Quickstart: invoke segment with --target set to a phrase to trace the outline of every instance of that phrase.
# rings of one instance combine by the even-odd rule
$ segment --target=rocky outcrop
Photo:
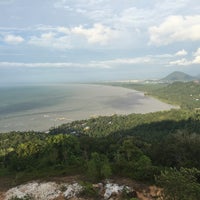
[[[78,183],[69,184],[67,183],[60,183],[60,184],[53,182],[39,183],[41,182],[31,182],[26,184],[25,184],[9,189],[5,194],[5,200],[9,200],[13,198],[26,199],[41,200],[45,200],[66,199],[85,199],[83,198],[78,198],[79,194],[84,190],[84,187]],[[100,184],[96,184],[92,187],[96,188],[99,194],[102,198],[106,200],[111,199],[119,199],[116,197],[119,197],[122,193],[127,192],[125,193],[130,194],[134,191],[129,187],[124,185],[119,185],[115,183],[113,183],[107,182],[106,184],[98,183]]]
[[[77,183],[73,183],[75,184],[69,184],[71,185],[65,184],[61,187],[65,186],[63,187],[66,187],[66,189],[63,193],[63,197],[64,195],[65,199],[69,199],[77,196],[77,194],[79,194],[83,189],[83,187]]]
[[[65,199],[74,200],[88,200],[97,199],[97,197],[87,196],[87,190],[85,184],[79,184],[78,181],[70,182],[63,181],[61,182],[52,181],[46,182],[34,181],[10,189],[6,192],[0,194],[0,200],[9,200],[13,199],[24,200],[67,200]],[[120,181],[116,183],[112,181],[104,181],[106,182],[90,185],[91,189],[96,192],[98,199],[110,200],[121,200],[125,198],[128,199],[135,198],[139,200],[161,200],[161,192],[162,190],[154,186],[140,186],[132,182],[132,185],[129,181],[123,182],[123,181],[119,184]]]
[[[5,193],[5,200],[8,200],[15,197],[23,199],[30,197],[30,199],[39,199],[43,200],[44,199],[48,200],[52,200],[58,197],[61,193],[61,192],[59,189],[59,185],[53,182],[41,183],[36,182],[33,182],[26,184],[15,187],[9,190]]]

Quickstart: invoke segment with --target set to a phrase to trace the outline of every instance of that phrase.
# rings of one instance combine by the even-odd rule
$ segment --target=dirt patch
[[[39,180],[42,182],[46,181],[47,182],[55,182],[59,184],[62,183],[66,183],[66,182],[70,184],[74,183],[75,182],[79,182],[84,180],[84,177],[80,175],[75,175],[77,176],[63,176],[53,177],[49,177]]]
[[[4,200],[5,196],[4,195],[5,193],[4,192],[0,192],[0,200]]]
[[[0,177],[0,193],[5,191],[9,189],[9,188],[13,186],[13,178],[10,178]]]
[[[140,200],[162,200],[161,195],[162,189],[154,185],[149,185],[136,181],[132,180],[128,178],[115,177],[114,179],[113,177],[113,181],[121,185],[126,185],[132,188],[136,191],[137,195],[137,198]]]

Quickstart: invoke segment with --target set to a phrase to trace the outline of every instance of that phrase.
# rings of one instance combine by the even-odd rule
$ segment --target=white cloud
[[[150,56],[146,56],[144,57],[127,58],[122,58],[110,60],[100,62],[110,66],[117,65],[124,65],[139,64],[146,64],[144,63],[148,64],[147,63],[149,64],[154,62],[154,59]]]
[[[63,34],[65,35],[56,35],[58,34],[53,32],[50,32],[46,33],[42,33],[40,37],[32,36],[29,41],[28,44],[44,47],[48,47],[54,49],[59,49],[63,50],[66,49],[70,49],[71,47],[70,40],[68,36],[69,35]]]
[[[13,68],[13,67],[20,68],[24,68],[22,67],[29,68],[62,68],[75,68],[73,67],[80,68],[111,68],[103,63],[99,62],[80,63],[65,62],[57,63],[32,63],[14,62],[0,62],[0,67]]]
[[[200,48],[198,48],[196,52],[194,54],[194,58],[193,63],[196,64],[200,64]]]
[[[174,61],[172,61],[168,64],[172,65],[175,65],[184,66],[192,64],[192,62],[187,60],[186,58],[184,58]]]
[[[175,65],[184,66],[191,65],[200,64],[200,49],[199,47],[196,51],[196,52],[193,53],[193,57],[190,59],[183,58],[181,59],[169,62],[169,65]]]
[[[146,0],[136,1],[124,0],[123,3],[111,0],[56,0],[53,4],[56,12],[59,12],[59,16],[61,15],[67,18],[66,22],[66,26],[46,26],[42,25],[37,27],[37,31],[46,32],[62,33],[70,36],[68,44],[71,48],[78,48],[82,47],[91,49],[96,45],[107,46],[108,48],[135,49],[139,46],[145,47],[148,42],[148,27],[159,27],[159,26],[167,16],[174,14],[187,6],[189,0],[166,0],[160,1],[156,0],[146,3]],[[59,49],[59,46],[57,39],[58,35],[54,36],[55,48]],[[34,41],[40,39],[43,40],[43,38],[37,36],[33,42],[36,45],[41,42]],[[45,46],[49,47],[47,40],[44,44],[39,46]],[[65,47],[61,47],[60,49],[65,49],[70,48],[65,45]],[[63,19],[62,21],[57,24],[63,24]]]
[[[68,34],[70,33],[70,29],[66,27],[57,27],[56,30],[58,32]]]
[[[105,45],[109,43],[109,41],[117,37],[117,31],[114,30],[109,27],[105,26],[101,24],[93,24],[95,25],[91,28],[84,28],[83,26],[75,27],[71,29],[71,32],[78,35],[81,35],[85,37],[89,43],[94,44],[96,43],[101,45]]]
[[[165,21],[158,26],[153,26],[149,28],[150,40],[150,44],[161,45],[167,45],[171,43],[177,42],[188,41],[200,41],[200,33],[199,35],[200,29],[200,15],[188,16],[183,17],[185,16],[175,15],[177,16],[170,16],[164,20]]]
[[[18,36],[10,34],[8,36],[7,34],[4,38],[4,42],[8,43],[9,44],[16,45],[21,43],[25,41],[24,40],[21,36]]]
[[[89,68],[110,69],[121,68],[129,66],[130,67],[135,67],[139,69],[141,65],[144,66],[144,65],[149,66],[155,65],[164,66],[184,66],[193,65],[199,63],[200,63],[200,47],[194,54],[192,60],[188,60],[185,58],[180,59],[176,60],[171,60],[177,56],[174,54],[170,54],[150,55],[126,58],[120,58],[104,60],[99,60],[89,61],[84,63],[78,62],[50,62],[52,63],[46,62],[27,63],[19,62],[0,62],[0,67],[7,68],[46,68],[50,69],[57,68],[85,68],[85,69]],[[42,37],[46,37],[48,38],[52,35],[50,34],[44,34],[46,35]]]
[[[154,12],[153,14],[152,10],[139,8],[132,6],[133,7],[129,7],[121,11],[121,12],[115,19],[116,23],[118,23],[122,26],[128,27],[131,28],[141,28],[146,29],[146,26],[150,24],[148,23],[152,23],[152,20],[154,20]]]
[[[199,56],[200,54],[200,49],[199,47],[196,51],[196,53],[195,51],[193,55],[195,56]]]
[[[160,1],[158,0],[155,6],[155,8],[157,11],[161,11],[163,12],[159,13],[162,17],[163,13],[165,16],[166,14],[170,15],[170,13],[177,12],[181,10],[179,9],[184,9],[189,3],[191,6],[191,1],[189,0],[164,0]],[[188,6],[188,10],[190,9]]]
[[[102,68],[107,69],[116,67],[123,67],[127,65],[132,65],[147,64],[151,64],[160,63],[160,60],[162,60],[165,58],[169,58],[169,55],[164,54],[162,55],[148,55],[143,57],[123,58],[119,58],[110,60],[94,61],[90,61],[86,63],[69,62],[53,63],[33,63],[5,62],[0,62],[0,67],[19,67],[38,68],[64,68],[69,67],[88,68]]]
[[[188,54],[186,50],[183,49],[179,51],[174,55],[179,56],[184,56]]]
[[[42,31],[55,32],[68,34],[70,33],[70,29],[68,27],[62,26],[54,26],[56,27],[52,26],[40,25],[38,25],[35,27],[33,28],[36,29],[38,31]]]
[[[200,55],[198,57],[197,55],[193,61],[193,64],[200,64]]]
[[[71,28],[66,27],[62,26],[55,27],[51,26],[45,26],[41,25],[37,27],[37,31],[41,33],[40,36],[31,36],[28,42],[28,44],[29,44],[42,47],[46,47],[54,49],[58,49],[62,50],[74,48],[89,48],[93,46],[90,46],[94,44],[97,45],[104,46],[109,44],[118,37],[118,31],[109,27],[105,26],[101,24],[94,24],[91,28],[86,28],[82,26],[75,26]]]

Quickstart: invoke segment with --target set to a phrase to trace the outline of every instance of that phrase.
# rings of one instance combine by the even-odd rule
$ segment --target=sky
[[[158,79],[163,77],[174,71],[180,71],[185,72],[191,75],[200,75],[200,7],[199,0],[83,0],[0,0],[0,83],[5,84],[20,82],[73,82],[123,80],[146,79]]]

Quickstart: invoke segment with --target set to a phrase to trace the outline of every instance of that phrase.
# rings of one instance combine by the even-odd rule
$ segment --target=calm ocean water
[[[145,113],[171,109],[172,106],[146,96],[139,92],[133,90],[117,87],[98,85],[76,84],[62,84],[58,85],[27,86],[5,87],[0,87],[0,132],[17,131],[33,130],[46,131],[51,127],[76,120],[88,118],[101,115],[123,114],[138,113]]]

